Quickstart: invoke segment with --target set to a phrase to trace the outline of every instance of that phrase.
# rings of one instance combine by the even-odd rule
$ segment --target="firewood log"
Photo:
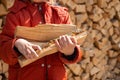
[[[20,56],[18,60],[20,64],[21,67],[23,67],[39,59],[43,57],[57,52],[58,51],[56,46],[54,45],[56,44],[51,44],[50,46],[40,51],[36,51],[38,54],[40,56],[34,59],[26,59],[25,57],[21,56]],[[87,33],[85,32],[81,33],[80,33],[75,36],[76,39],[78,43],[79,44],[83,43],[87,35]]]
[[[15,31],[15,37],[20,38],[24,38],[28,40],[38,41],[43,42],[49,41],[58,37],[62,35],[69,34],[70,34],[75,31],[76,27],[75,25],[69,24],[39,24],[41,25],[37,25],[34,27],[19,26],[18,25]]]

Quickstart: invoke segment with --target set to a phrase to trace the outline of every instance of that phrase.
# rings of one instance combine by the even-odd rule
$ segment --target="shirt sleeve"
[[[74,50],[74,53],[72,55],[68,56],[63,55],[63,53],[59,53],[59,56],[62,62],[65,63],[74,63],[80,61],[82,56],[82,52],[79,46],[80,45],[77,45]],[[68,12],[68,9],[63,7],[64,8],[60,11],[63,12],[60,14],[62,14],[61,18],[62,22],[62,24],[72,24],[72,22],[70,16]]]
[[[14,38],[14,34],[15,28],[19,23],[17,19],[14,14],[11,14],[9,13],[6,18],[6,22],[2,30],[2,33],[0,35],[0,58],[5,62],[11,65],[18,63],[17,62],[18,55],[17,52],[16,48],[14,48],[14,44],[16,40],[16,38]]]
[[[67,9],[65,7],[64,12],[65,16],[64,17],[63,23],[66,24],[73,24],[71,20],[70,16]]]
[[[63,53],[59,53],[59,56],[62,62],[66,64],[79,62],[80,61],[82,56],[82,52],[79,46],[76,46],[73,54],[69,56],[65,56]]]

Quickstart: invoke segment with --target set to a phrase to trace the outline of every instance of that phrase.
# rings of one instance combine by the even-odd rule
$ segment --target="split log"
[[[4,6],[2,5],[4,4],[0,4],[0,16],[3,16],[7,14],[8,13]]]
[[[102,8],[106,8],[107,7],[107,3],[106,0],[98,0],[97,2],[99,7]]]
[[[85,0],[85,4],[88,5],[92,5],[97,2],[94,0]]]
[[[77,5],[76,3],[75,5],[75,2],[71,0],[68,0],[66,4],[67,4],[68,8],[69,6],[72,10],[76,10],[75,9]]]
[[[71,11],[69,12],[70,16],[71,19],[73,24],[76,24],[75,15],[74,11]]]
[[[48,47],[40,51],[36,51],[38,54],[40,56],[34,59],[27,59],[24,57],[23,56],[19,57],[19,60],[18,60],[20,64],[21,67],[23,67],[39,59],[43,57],[57,52],[58,51],[56,46],[54,45],[56,44],[53,44]],[[79,44],[83,43],[87,35],[87,33],[85,32],[83,33],[81,33],[75,36],[76,39],[78,43]]]
[[[0,19],[0,31],[2,28],[2,19]]]
[[[88,16],[85,12],[84,14],[80,14],[76,15],[76,24],[78,25],[85,22],[87,20]]]
[[[0,76],[0,80],[4,80],[1,78],[3,78],[1,74]]]
[[[15,0],[1,0],[1,1],[5,6],[7,9],[7,10],[11,7],[13,6]]]
[[[28,40],[38,41],[43,42],[49,41],[59,37],[59,36],[67,34],[72,34],[70,33],[75,32],[75,25],[67,24],[40,24],[42,25],[38,25],[34,27],[30,27],[20,26],[17,27],[15,33],[15,37],[20,38],[24,38]],[[32,38],[31,36],[32,34]]]
[[[0,74],[1,74],[3,69],[2,64],[2,60],[0,60]]]
[[[81,80],[80,76],[76,77],[73,78],[76,80]]]
[[[73,0],[74,2],[78,4],[81,3],[85,3],[85,0]]]
[[[118,56],[120,54],[112,50],[110,50],[109,49],[108,54],[110,58],[114,58]]]
[[[90,58],[89,58],[82,60],[80,63],[82,68],[85,69],[86,69],[88,63],[90,63]]]
[[[82,80],[90,80],[90,74],[89,73],[86,73],[82,74]]]
[[[3,71],[1,72],[6,73],[8,70],[8,64],[3,61],[2,60],[2,64],[3,70],[2,68]]]
[[[81,70],[82,72],[80,65],[78,64],[72,64],[68,65],[68,68],[72,71],[74,75],[80,76]]]
[[[99,72],[101,70],[99,68],[95,67],[93,67],[90,72],[91,75],[93,75]]]
[[[0,30],[0,34],[2,31],[3,30]]]
[[[85,13],[86,11],[86,6],[84,5],[77,5],[75,9],[75,12],[78,13]]]

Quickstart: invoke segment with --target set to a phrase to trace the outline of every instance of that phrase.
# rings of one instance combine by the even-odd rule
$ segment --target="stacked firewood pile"
[[[66,66],[66,70],[68,74],[68,80],[120,80],[120,1],[118,0],[57,0],[59,4],[68,8],[73,23],[77,25],[78,30],[85,31],[89,32],[87,38],[85,42],[81,44],[81,47],[84,53],[81,61],[77,63],[73,64],[67,64]],[[11,6],[14,1],[15,0],[0,0],[0,30],[3,25],[5,21],[5,16],[8,12],[8,8]],[[0,80],[7,80],[8,75],[8,65],[6,64],[1,60],[0,61]]]
[[[59,0],[59,4],[69,8],[69,10],[73,23],[77,25],[78,29],[85,31],[88,31],[88,36],[86,40],[81,46],[81,49],[82,47],[84,53],[83,56],[82,60],[78,63],[71,65],[67,65],[68,79],[71,80],[120,80],[120,1],[118,0]]]
[[[15,0],[0,0],[0,33],[1,33],[3,25],[4,25],[5,21],[6,15],[8,12],[8,8],[9,8],[13,5],[14,1]],[[7,80],[8,76],[8,64],[4,63],[3,60],[0,60],[0,80]]]

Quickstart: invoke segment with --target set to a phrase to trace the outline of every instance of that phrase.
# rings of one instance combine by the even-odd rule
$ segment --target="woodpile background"
[[[59,4],[68,8],[69,10],[70,15],[73,22],[73,23],[77,25],[78,30],[84,31],[88,31],[88,35],[86,40],[82,45],[81,43],[81,47],[83,51],[83,57],[81,61],[75,64],[72,64],[66,65],[66,70],[68,74],[68,80],[120,80],[120,1],[118,0],[57,0]],[[0,0],[0,32],[5,21],[5,16],[8,12],[8,8],[13,4],[14,0]],[[0,61],[0,80],[7,80],[8,74],[8,65],[1,60]]]

